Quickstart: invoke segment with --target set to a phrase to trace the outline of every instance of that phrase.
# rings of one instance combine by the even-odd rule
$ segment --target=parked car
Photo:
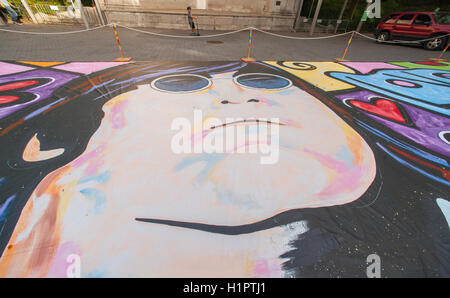
[[[421,43],[424,48],[430,50],[439,50],[444,48],[450,40],[448,34],[450,34],[450,12],[402,12],[400,13],[392,13],[380,22],[374,32],[376,38],[378,42],[383,42],[391,40],[399,40],[416,41],[430,39]]]

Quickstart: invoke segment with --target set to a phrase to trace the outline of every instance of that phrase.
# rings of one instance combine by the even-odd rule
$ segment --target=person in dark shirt
[[[10,3],[6,0],[0,0],[1,5],[0,6],[4,7],[10,16],[13,23],[14,24],[21,25],[21,22],[19,16],[13,8],[12,8]]]
[[[189,26],[191,27],[191,31],[192,31],[191,35],[199,35],[197,31],[197,33],[195,33],[195,28],[194,19],[197,19],[197,17],[193,16],[191,11],[191,7],[189,5],[187,8],[188,14],[188,18]]]

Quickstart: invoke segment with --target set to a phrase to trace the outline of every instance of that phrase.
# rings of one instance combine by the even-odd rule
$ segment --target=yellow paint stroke
[[[29,64],[42,67],[46,67],[58,65],[66,62],[41,62],[25,61],[17,61],[21,63]]]
[[[55,149],[51,150],[43,151],[40,150],[40,142],[37,137],[36,133],[30,140],[26,146],[24,151],[23,154],[23,160],[30,162],[35,162],[50,159],[60,155],[64,153],[64,149],[62,148]]]
[[[333,62],[308,62],[307,64],[315,67],[315,70],[308,67],[303,68],[294,64],[295,62],[284,62],[284,65],[280,65],[275,61],[263,61],[266,63],[281,69],[290,73],[315,86],[325,91],[330,91],[343,90],[347,89],[354,88],[354,86],[343,82],[325,75],[325,72],[332,71],[350,73],[355,73],[354,71],[340,64]],[[303,62],[298,62],[300,64]]]

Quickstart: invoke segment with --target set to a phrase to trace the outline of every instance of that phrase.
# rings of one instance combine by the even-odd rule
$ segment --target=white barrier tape
[[[234,31],[218,34],[211,35],[197,36],[188,36],[170,35],[152,32],[146,31],[141,30],[133,28],[118,24],[115,25],[121,27],[122,27],[130,30],[146,34],[158,36],[163,37],[183,38],[189,38],[187,39],[193,38],[197,39],[198,38],[206,38],[223,36],[237,33],[251,29],[251,27],[241,29]]]
[[[270,35],[278,37],[283,38],[298,40],[315,40],[332,38],[346,35],[350,34],[355,31],[351,31],[339,34],[329,36],[317,37],[303,37],[287,36],[274,33],[273,33],[259,29],[258,28],[250,27],[251,29]]]
[[[291,39],[307,40],[310,39],[323,39],[330,38],[347,35],[353,32],[353,31],[348,32],[340,34],[330,36],[318,37],[297,37],[281,35],[262,30],[254,27],[249,27],[229,32],[218,34],[213,35],[197,36],[187,36],[169,35],[151,32],[128,27],[123,25],[116,24],[116,26],[127,28],[127,29],[147,34],[159,36],[164,37],[187,38],[204,38],[215,37],[233,34],[248,30],[253,30],[261,32],[267,34],[279,37]]]
[[[80,33],[94,30],[102,28],[107,26],[111,26],[111,24],[106,24],[108,25],[103,25],[98,27],[87,29],[75,31],[59,32],[32,32],[15,30],[1,29],[0,27],[0,31],[16,33],[29,34],[40,35],[38,34],[49,35],[58,35],[69,34]]]
[[[401,44],[412,44],[419,43],[432,40],[439,38],[450,36],[450,34],[436,36],[431,38],[421,40],[405,41],[380,41],[375,38],[370,37],[365,35],[358,32],[354,32],[364,38],[368,39],[382,43]]]

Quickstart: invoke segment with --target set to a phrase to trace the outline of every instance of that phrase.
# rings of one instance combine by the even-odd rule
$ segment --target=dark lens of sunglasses
[[[155,81],[154,86],[161,90],[172,92],[186,92],[199,90],[204,88],[209,85],[209,80],[205,78],[196,76],[184,75],[179,75],[181,76],[176,76],[161,78]]]
[[[161,90],[172,92],[186,92],[199,90],[204,88],[209,85],[209,81],[205,78],[197,76],[187,75],[181,75],[179,76],[165,77],[161,78],[154,82],[155,87]]]
[[[236,80],[239,84],[252,88],[269,89],[281,89],[289,86],[290,84],[289,80],[281,77],[265,74],[251,74],[239,76]]]

